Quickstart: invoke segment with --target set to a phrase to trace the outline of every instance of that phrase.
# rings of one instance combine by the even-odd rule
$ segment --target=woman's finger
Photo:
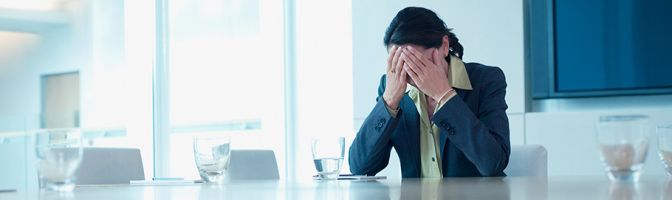
[[[431,61],[425,58],[424,57],[422,53],[416,49],[412,47],[409,47],[409,49],[413,55],[415,55],[418,60],[418,62],[422,64],[421,66],[429,67],[430,66],[433,64]]]
[[[395,64],[392,69],[392,70],[398,74],[402,68],[404,63],[404,60],[400,57],[402,57],[402,52],[400,47],[397,51],[398,57],[397,55],[397,60]]]
[[[393,45],[389,50],[388,54],[389,54],[388,56],[386,70],[387,71],[389,72],[391,69],[393,65],[392,64],[393,59],[394,57],[394,53],[396,49],[396,45]]]
[[[402,53],[405,53],[407,57],[413,61],[416,65],[417,66],[421,67],[421,70],[424,70],[425,63],[421,62],[422,54],[418,55],[415,53],[414,52],[415,50],[411,47],[410,46],[405,49],[404,49]]]
[[[407,62],[405,62],[408,67],[416,74],[422,74],[423,72],[420,66],[418,66],[418,63],[413,60],[415,59],[411,58],[413,56],[405,56],[401,58]],[[404,54],[407,55],[409,54]]]
[[[404,60],[400,58],[396,66],[394,66],[394,69],[396,73],[395,74],[395,75],[397,79],[398,81],[399,79],[400,74],[401,76],[401,71],[403,71],[403,66],[405,63],[405,61]]]
[[[419,78],[417,74],[411,69],[410,65],[406,64],[405,66],[404,64],[404,70],[411,78],[416,84],[419,82]]]
[[[433,63],[437,66],[441,66],[442,62],[442,60],[444,60],[446,59],[441,57],[443,56],[440,56],[440,54],[438,50],[438,49],[434,48],[436,49],[433,49],[433,54],[432,52],[434,62]]]
[[[391,63],[389,71],[393,73],[394,73],[396,68],[399,68],[395,66],[397,66],[400,60],[400,58],[399,58],[401,54],[401,48],[395,45],[394,50],[392,55],[393,55],[392,59],[392,63]]]
[[[407,75],[408,75],[407,71],[402,68],[400,71],[402,71],[398,74],[400,75],[399,79],[401,84],[406,84],[407,82]]]
[[[402,52],[403,58],[409,62],[413,63],[414,65],[418,67],[416,71],[416,73],[424,72],[424,67],[422,63],[419,59],[407,50],[406,50]]]

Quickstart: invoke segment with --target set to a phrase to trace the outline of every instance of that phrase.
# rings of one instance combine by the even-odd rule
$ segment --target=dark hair
[[[403,45],[404,44],[413,44],[422,46],[426,48],[436,48],[441,46],[443,36],[448,36],[450,45],[449,48],[449,54],[456,56],[462,59],[464,49],[455,34],[451,32],[452,29],[447,28],[446,24],[432,11],[428,9],[420,7],[407,7],[398,12],[386,30],[384,38],[384,44],[387,48],[391,44]]]

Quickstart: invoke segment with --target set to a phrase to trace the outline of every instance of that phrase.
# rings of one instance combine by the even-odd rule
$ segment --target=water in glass
[[[194,137],[194,154],[195,162],[199,172],[199,174],[204,181],[211,183],[222,183],[228,169],[230,154],[230,141],[228,137],[209,137],[205,138],[201,137]]]
[[[312,146],[312,153],[315,166],[319,178],[324,180],[337,178],[341,168],[344,154],[344,144],[345,142],[343,137],[336,137],[332,138],[328,137],[322,137],[324,138],[313,139]]]
[[[35,135],[36,154],[37,158],[36,166],[38,174],[38,179],[40,188],[55,191],[64,192],[68,192],[74,189],[76,177],[75,173],[80,166],[83,152],[82,147],[80,130],[72,129],[59,129],[57,130],[48,130],[37,132]]]
[[[662,125],[657,127],[658,141],[659,156],[665,170],[670,177],[672,177],[672,124],[668,125]]]
[[[613,115],[611,116],[602,116],[597,124],[597,132],[598,146],[601,160],[605,167],[608,177],[613,181],[637,182],[640,176],[648,150],[649,146],[648,132],[649,130],[646,116],[638,115]]]

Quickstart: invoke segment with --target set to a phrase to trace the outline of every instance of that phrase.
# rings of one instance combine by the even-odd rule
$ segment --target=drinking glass
[[[40,188],[54,191],[67,192],[74,190],[76,177],[75,174],[81,163],[83,153],[81,132],[77,129],[50,129],[36,132],[35,137],[35,147],[37,159],[37,169]]]
[[[328,179],[337,179],[338,175],[340,171],[343,160],[344,154],[344,146],[345,142],[344,137],[325,137],[323,138],[317,138],[312,140],[312,154],[316,170],[317,170],[319,179],[327,180]]]
[[[658,139],[659,155],[662,163],[669,177],[672,177],[672,124],[668,125],[662,125],[657,127],[656,132],[657,130]]]
[[[613,115],[611,116],[601,116],[597,126],[597,132],[598,146],[600,150],[601,159],[607,172],[609,178],[613,181],[623,181],[638,182],[644,162],[648,151],[647,122],[648,117],[641,115]]]
[[[204,182],[221,184],[224,180],[224,177],[228,170],[230,155],[230,137],[198,137],[194,137],[193,142],[193,146],[195,162],[200,175]]]

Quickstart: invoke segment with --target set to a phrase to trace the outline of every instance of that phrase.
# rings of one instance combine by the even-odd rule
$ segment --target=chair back
[[[227,174],[228,179],[233,180],[275,180],[279,179],[279,173],[275,155],[272,150],[231,150],[229,168]]]
[[[543,146],[539,145],[512,145],[511,150],[511,154],[509,160],[508,167],[503,171],[509,176],[547,176],[547,151]]]
[[[144,171],[141,157],[140,150],[135,148],[107,148],[87,147],[83,149],[82,161],[81,165],[76,173],[76,185],[119,184],[127,184],[132,180],[145,180]]]

